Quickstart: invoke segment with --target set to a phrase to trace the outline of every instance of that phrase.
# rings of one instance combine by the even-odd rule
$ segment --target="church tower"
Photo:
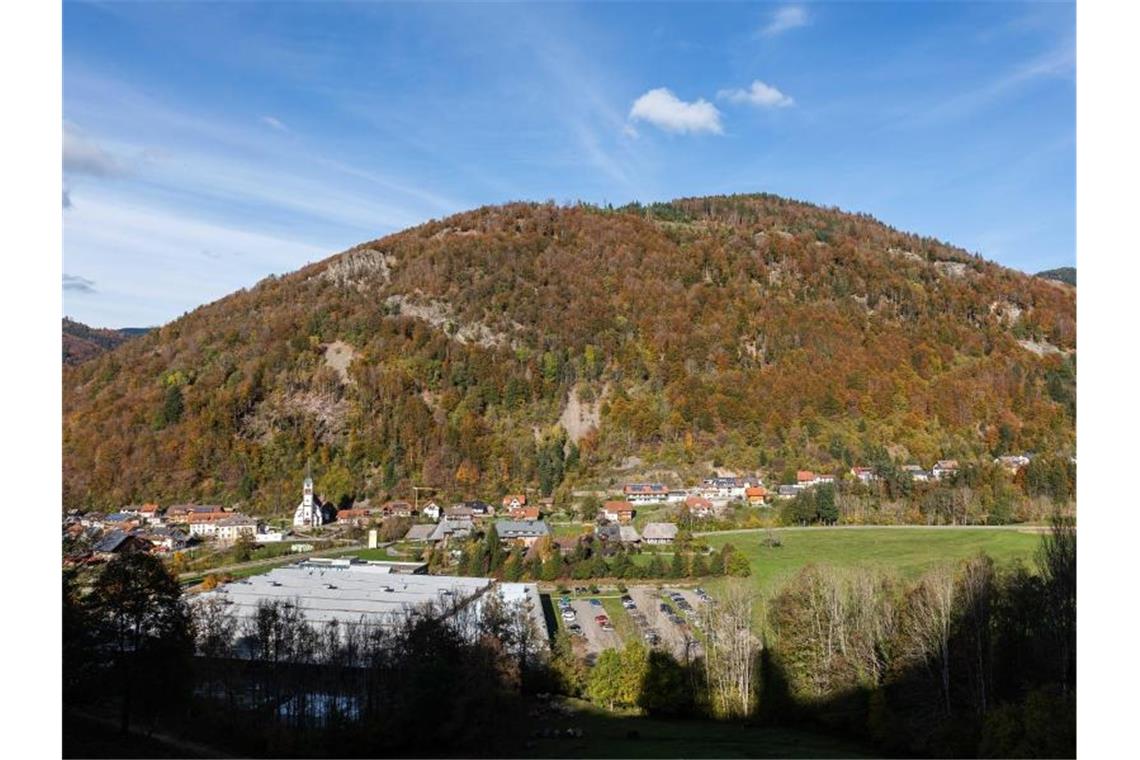
[[[323,516],[321,508],[314,498],[314,489],[311,474],[311,464],[307,464],[306,471],[306,476],[303,482],[303,495],[301,503],[296,508],[293,521],[294,527],[303,527],[308,528],[321,526],[323,522]]]

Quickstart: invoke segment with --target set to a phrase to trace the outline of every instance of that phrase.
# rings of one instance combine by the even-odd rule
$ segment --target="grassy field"
[[[850,529],[806,528],[781,530],[773,533],[783,542],[779,547],[765,546],[766,531],[712,534],[705,537],[709,544],[718,549],[728,542],[748,556],[752,571],[751,579],[763,591],[773,591],[805,565],[813,563],[845,567],[873,567],[896,570],[904,577],[913,578],[940,562],[966,559],[983,551],[1001,565],[1020,559],[1029,562],[1041,540],[1040,535],[1022,531],[961,528],[884,528]]]
[[[576,707],[570,714],[562,717],[541,718],[534,722],[538,728],[581,728],[582,738],[544,738],[528,743],[526,754],[536,757],[628,758],[753,758],[804,757],[819,758],[872,756],[873,752],[855,743],[824,735],[788,729],[694,720],[668,720],[634,716],[625,717],[602,711],[578,700],[565,700]]]

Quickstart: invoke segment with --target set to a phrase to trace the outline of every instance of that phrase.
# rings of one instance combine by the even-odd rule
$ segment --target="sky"
[[[520,200],[625,204],[713,194],[767,192],[875,216],[895,228],[938,238],[1027,273],[1075,263],[1075,7],[1069,3],[651,3],[429,4],[305,2],[65,2],[63,18],[64,314],[96,327],[159,325],[226,294],[394,231],[477,206]]]

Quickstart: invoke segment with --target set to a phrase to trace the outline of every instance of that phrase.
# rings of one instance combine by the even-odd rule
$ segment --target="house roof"
[[[642,533],[643,538],[647,540],[662,539],[673,539],[676,537],[678,530],[676,525],[672,523],[648,523],[645,527]]]
[[[94,545],[93,551],[99,553],[112,553],[118,550],[122,545],[131,535],[121,530],[116,529],[111,531],[100,539],[100,541]]]
[[[503,506],[507,506],[513,501],[517,500],[520,505],[525,505],[527,502],[527,498],[525,494],[509,494],[503,497],[502,502]]]
[[[668,489],[663,483],[631,483],[623,486],[623,493],[628,494],[663,494],[668,493]]]
[[[520,537],[544,536],[549,534],[549,528],[543,520],[499,520],[495,522],[497,532],[501,538]]]
[[[640,536],[634,526],[630,525],[620,527],[620,540],[623,542],[635,542],[640,541]]]
[[[437,528],[437,524],[417,524],[411,526],[405,535],[405,540],[414,541],[422,541],[429,540]]]
[[[712,508],[712,502],[700,496],[694,495],[690,495],[685,499],[685,504],[691,508],[694,507]]]
[[[753,497],[763,497],[767,495],[767,489],[761,486],[747,487],[745,491],[746,496]]]
[[[604,511],[611,512],[634,511],[633,506],[628,501],[621,500],[617,501],[606,501],[604,504]]]
[[[793,485],[779,485],[778,491],[780,495],[795,495],[800,491]]]
[[[815,479],[815,473],[811,471],[797,471],[797,481],[800,482],[810,481]]]

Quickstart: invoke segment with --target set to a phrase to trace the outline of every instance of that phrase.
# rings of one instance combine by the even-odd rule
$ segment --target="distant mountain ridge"
[[[120,345],[128,340],[146,333],[153,328],[125,328],[119,329],[93,328],[64,316],[62,323],[62,360],[65,365],[75,365],[89,360]]]
[[[930,465],[941,457],[975,461],[1023,451],[1074,452],[1076,292],[982,259],[940,241],[895,230],[870,217],[764,194],[698,198],[619,208],[529,203],[484,207],[404,230],[227,296],[64,372],[64,501],[73,506],[199,499],[279,512],[292,508],[308,461],[326,500],[412,498],[412,485],[436,488],[433,498],[499,498],[504,493],[563,493],[631,475],[619,469],[626,460],[689,478],[715,467],[778,474],[794,468],[836,472],[888,450],[893,458]]]
[[[1076,283],[1077,272],[1075,267],[1061,267],[1040,272],[1034,276],[1044,279],[1053,280],[1065,283],[1075,287]]]

